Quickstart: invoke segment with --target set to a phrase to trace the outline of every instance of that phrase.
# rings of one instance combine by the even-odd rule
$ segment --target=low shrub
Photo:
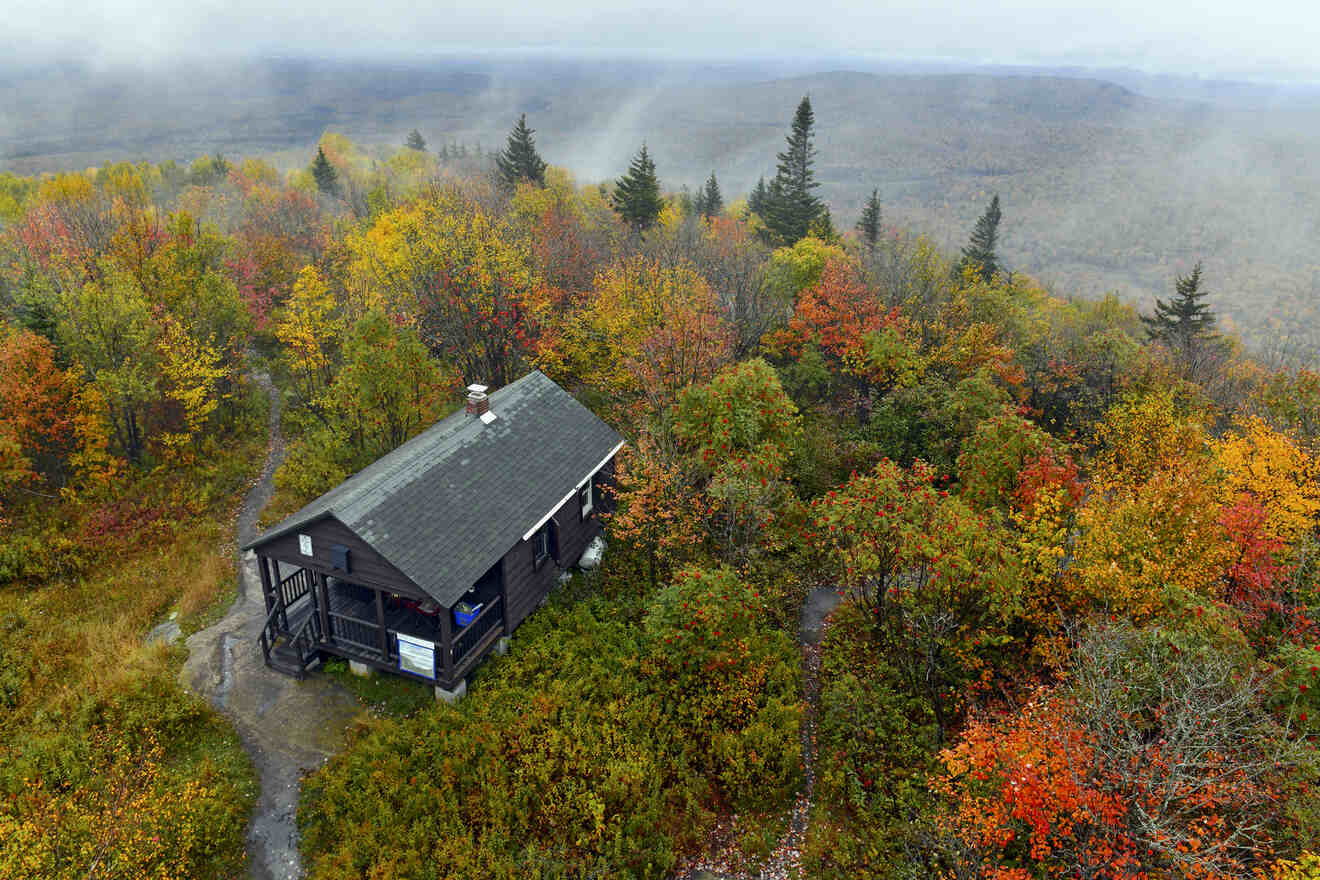
[[[934,713],[929,703],[894,686],[902,679],[885,661],[874,639],[867,616],[854,603],[844,603],[834,614],[822,648],[820,712],[817,742],[815,800],[803,862],[807,877],[899,877],[904,863],[904,847],[932,806],[926,789],[926,775],[933,765],[938,736]]]
[[[438,705],[401,721],[374,721],[349,748],[306,782],[299,816],[310,877],[320,880],[368,876],[525,878],[577,876],[662,877],[682,852],[697,847],[716,812],[731,804],[780,808],[797,785],[799,772],[798,688],[791,644],[759,623],[754,606],[729,572],[691,572],[666,591],[642,624],[615,614],[610,603],[596,597],[573,603],[558,597],[521,626],[509,657],[486,661],[467,697],[455,706]],[[686,665],[672,634],[693,631],[682,622],[698,593],[705,610],[693,662]]]

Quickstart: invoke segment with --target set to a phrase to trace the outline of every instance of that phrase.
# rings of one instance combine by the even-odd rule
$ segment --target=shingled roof
[[[332,489],[253,541],[250,549],[328,515],[338,519],[434,599],[446,606],[454,604],[475,582],[614,455],[623,442],[621,436],[538,370],[490,394],[491,422],[459,410]]]

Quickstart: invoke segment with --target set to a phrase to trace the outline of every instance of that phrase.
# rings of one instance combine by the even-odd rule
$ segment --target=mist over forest
[[[764,0],[745,13],[714,0],[647,13],[568,0],[507,13],[483,8],[282,7],[107,1],[84,17],[26,2],[0,70],[0,878],[808,880],[1320,880],[1320,229],[1320,84],[1186,71],[1305,67],[1310,50],[1296,34],[1108,0],[1084,34],[1053,1],[1009,0],[959,10],[832,0],[801,12]],[[420,43],[470,33],[506,48],[531,32],[540,48],[423,55]],[[943,60],[881,60],[883,47],[907,40]],[[687,55],[602,48],[688,38]],[[701,58],[747,30],[763,50]],[[942,50],[971,38],[1014,62]],[[833,55],[784,49],[833,34]]]
[[[853,223],[871,189],[879,188],[886,224],[929,235],[943,249],[958,247],[992,192],[1004,199],[1002,246],[1007,269],[1030,273],[1062,295],[1099,296],[1111,291],[1142,307],[1170,291],[1174,276],[1200,261],[1224,323],[1254,347],[1313,353],[1320,331],[1320,267],[1313,253],[1320,204],[1320,90],[1112,70],[870,62],[840,57],[709,62],[557,57],[508,54],[374,63],[293,58],[96,69],[65,63],[8,75],[2,85],[14,98],[0,106],[0,169],[23,173],[83,168],[117,160],[190,160],[202,154],[263,155],[285,170],[304,166],[323,132],[339,132],[384,158],[415,127],[435,146],[498,149],[517,115],[525,112],[548,161],[572,171],[584,183],[614,181],[640,143],[648,144],[665,190],[694,189],[714,170],[731,198],[745,195],[763,175],[772,175],[789,107],[803,93],[811,95],[818,119],[818,191],[844,229]]]

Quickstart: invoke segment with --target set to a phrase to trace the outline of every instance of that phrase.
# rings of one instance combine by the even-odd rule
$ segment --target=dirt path
[[[800,609],[798,640],[802,658],[805,711],[801,731],[805,783],[802,792],[792,806],[787,831],[756,874],[732,871],[718,847],[679,876],[685,880],[781,880],[800,877],[801,850],[804,844],[814,794],[816,739],[820,686],[821,645],[827,617],[839,605],[840,597],[834,587],[821,587],[811,591]],[[726,840],[730,835],[716,831],[715,837]]]
[[[326,676],[313,676],[301,682],[266,668],[257,640],[266,615],[254,555],[248,552],[239,558],[238,597],[222,621],[186,639],[190,654],[180,675],[184,683],[231,719],[260,776],[261,792],[249,825],[248,848],[252,877],[258,880],[291,880],[302,876],[296,822],[300,777],[342,748],[344,730],[361,708],[351,695]],[[239,546],[256,536],[258,515],[272,494],[274,472],[284,457],[284,445],[280,430],[279,395],[266,375],[253,377],[271,398],[269,454],[260,477],[244,499],[238,518],[236,541]]]

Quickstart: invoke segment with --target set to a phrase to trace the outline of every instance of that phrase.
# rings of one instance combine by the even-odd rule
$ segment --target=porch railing
[[[270,610],[261,630],[259,640],[265,662],[269,665],[271,652],[276,638],[276,631],[273,625],[277,616],[281,616],[283,609],[277,605]]]
[[[454,667],[458,668],[464,660],[502,620],[500,609],[501,598],[497,596],[492,599],[475,619],[461,630],[452,635],[452,656]]]
[[[291,638],[290,643],[304,668],[310,662],[317,652],[317,646],[321,640],[321,623],[318,614],[311,613]]]
[[[292,574],[279,582],[278,589],[285,608],[290,608],[297,600],[310,593],[314,586],[315,578],[311,570],[300,568]]]
[[[348,615],[332,611],[328,613],[330,639],[337,643],[344,643],[372,654],[380,654],[379,629],[377,622],[365,620]]]

